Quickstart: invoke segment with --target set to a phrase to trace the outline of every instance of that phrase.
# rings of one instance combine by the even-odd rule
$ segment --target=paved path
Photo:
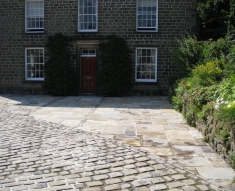
[[[202,140],[202,136],[197,130],[186,125],[181,115],[172,109],[172,107],[166,97],[133,97],[113,98],[91,97],[66,97],[7,95],[0,95],[0,190],[98,190],[168,190],[175,191],[182,190],[186,191],[201,190],[235,190],[232,186],[224,188],[230,183],[235,175],[234,171]]]

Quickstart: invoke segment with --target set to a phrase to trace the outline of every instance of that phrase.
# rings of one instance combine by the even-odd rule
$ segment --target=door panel
[[[96,91],[96,57],[81,57],[81,89],[82,93],[95,93]]]

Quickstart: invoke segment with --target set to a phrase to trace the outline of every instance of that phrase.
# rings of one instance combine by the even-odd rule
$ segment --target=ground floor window
[[[25,76],[26,80],[44,80],[44,48],[26,48],[25,53]]]
[[[136,57],[135,76],[135,81],[138,82],[156,82],[157,80],[157,48],[136,48]]]

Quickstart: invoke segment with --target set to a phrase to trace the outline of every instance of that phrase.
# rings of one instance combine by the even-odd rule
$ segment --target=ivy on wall
[[[120,37],[113,35],[109,35],[99,44],[100,54],[100,67],[98,75],[100,93],[105,95],[112,96],[120,96],[129,92],[132,84],[131,77],[132,73],[131,68],[131,63],[130,52],[131,52],[124,39]]]
[[[48,37],[48,42],[46,43],[46,47],[48,55],[49,58],[45,64],[45,76],[44,87],[47,93],[54,96],[62,96],[75,94],[77,93],[77,89],[76,84],[78,84],[78,79],[74,68],[72,68],[70,64],[71,58],[70,54],[68,50],[69,44],[69,37],[66,36],[61,33],[57,33]]]

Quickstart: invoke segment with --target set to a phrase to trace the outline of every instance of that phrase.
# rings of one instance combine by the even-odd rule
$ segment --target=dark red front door
[[[96,57],[81,57],[81,89],[82,93],[95,93],[96,91]]]

